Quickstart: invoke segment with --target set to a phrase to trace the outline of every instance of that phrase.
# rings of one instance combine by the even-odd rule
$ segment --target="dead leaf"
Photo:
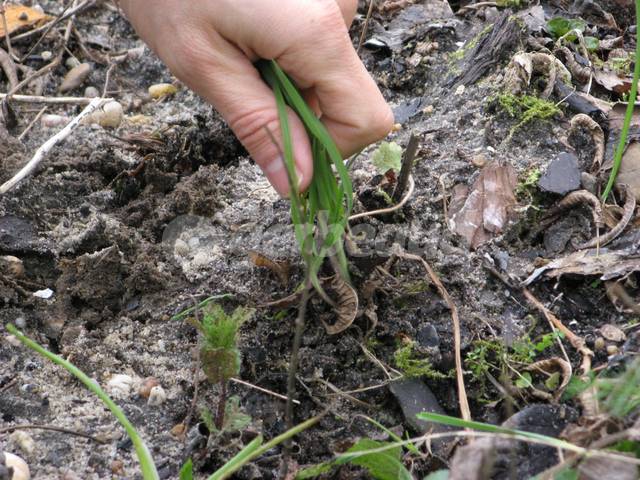
[[[626,93],[630,91],[632,83],[632,77],[626,77],[622,78],[614,72],[602,70],[596,70],[593,74],[594,80],[603,87],[608,90],[620,94]]]
[[[323,321],[326,330],[329,335],[333,335],[341,332],[347,329],[353,322],[358,312],[358,297],[356,291],[345,281],[338,274],[328,279],[323,280],[323,283],[328,285],[329,287],[337,296],[335,311],[337,318],[334,324],[330,325]]]
[[[609,458],[587,458],[579,465],[578,470],[580,475],[579,478],[583,480],[599,480],[607,478],[611,478],[612,472],[617,480],[635,480],[639,478],[639,473],[638,465],[623,461]]]
[[[558,372],[561,374],[562,380],[560,384],[555,390],[554,398],[558,398],[562,395],[572,376],[572,369],[570,364],[564,359],[557,357],[554,357],[538,361],[530,365],[526,369],[527,371],[538,372],[543,372],[548,374],[552,374]]]
[[[550,262],[538,268],[523,282],[522,286],[529,285],[544,273],[547,277],[554,278],[570,274],[588,276],[598,275],[604,281],[624,276],[630,273],[640,271],[640,253],[632,248],[627,250],[623,250],[591,249],[578,251]]]
[[[65,76],[62,83],[58,89],[60,93],[64,93],[79,87],[86,79],[91,72],[92,69],[90,64],[86,63],[82,63],[69,70]]]
[[[457,194],[451,206],[450,228],[457,233],[465,238],[470,248],[474,249],[491,238],[491,234],[500,234],[512,215],[516,200],[514,192],[517,182],[516,172],[511,165],[502,166],[496,162],[492,162],[483,169],[473,185],[463,204],[459,195],[464,191],[458,188],[454,190]]]
[[[5,8],[5,15],[8,33],[11,34],[19,30],[29,27],[39,26],[52,19],[52,17],[38,10],[28,7],[20,5],[7,5]],[[6,34],[4,27],[4,23],[0,21],[0,38],[3,38]]]
[[[281,283],[285,286],[288,284],[290,275],[289,274],[290,267],[288,262],[284,261],[275,261],[260,253],[255,251],[250,251],[248,255],[251,261],[255,266],[267,268],[277,275]]]
[[[616,184],[623,184],[628,186],[635,196],[637,200],[640,200],[640,143],[636,142],[632,142],[627,147],[623,155],[620,169],[616,178]]]

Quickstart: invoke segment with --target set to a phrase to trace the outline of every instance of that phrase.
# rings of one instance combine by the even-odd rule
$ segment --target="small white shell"
[[[100,96],[100,93],[97,88],[92,86],[87,86],[89,87],[86,87],[84,92],[84,96],[88,98],[96,98]]]
[[[114,374],[107,383],[107,390],[114,396],[120,398],[126,398],[130,396],[132,387],[134,383],[134,379],[130,375],[122,374]]]
[[[13,468],[13,475],[11,480],[30,480],[30,470],[27,464],[23,459],[18,456],[8,452],[2,452],[4,455],[6,467]]]
[[[157,406],[162,404],[166,401],[167,397],[165,392],[163,388],[159,385],[151,388],[150,393],[147,404],[151,406]]]
[[[30,457],[35,453],[36,449],[36,444],[33,438],[26,432],[22,430],[15,430],[10,436],[11,441],[20,448],[24,454]]]
[[[71,119],[69,117],[62,115],[50,114],[46,114],[41,117],[41,125],[46,128],[51,128],[63,126],[70,122]]]

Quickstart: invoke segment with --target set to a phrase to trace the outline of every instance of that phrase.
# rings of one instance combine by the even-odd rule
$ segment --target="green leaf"
[[[598,38],[589,36],[585,36],[587,37],[584,37],[585,44],[588,51],[593,52],[598,50],[600,46],[600,42]]]
[[[545,386],[548,390],[552,391],[556,390],[560,382],[560,373],[558,372],[553,372],[545,381]]]
[[[449,476],[449,470],[443,469],[439,470],[431,473],[426,477],[422,480],[448,480]]]
[[[576,397],[587,389],[592,384],[593,380],[591,379],[585,381],[580,378],[576,376],[572,376],[561,398],[562,401],[567,401],[572,399]]]
[[[184,464],[179,473],[179,480],[193,480],[193,465],[192,460],[190,457],[187,462]]]
[[[375,453],[359,456],[350,460],[350,463],[360,466],[367,469],[372,477],[377,480],[412,480],[412,476],[404,466],[401,461],[401,456],[402,452],[401,447],[398,447]],[[384,442],[380,442],[368,439],[361,439],[352,447],[347,451],[346,456],[350,453],[363,452],[370,450],[374,450],[389,445]]]
[[[515,383],[516,387],[521,388],[528,388],[532,386],[532,378],[530,373],[528,372],[524,372],[516,379]]]
[[[547,30],[556,38],[564,37],[566,35],[570,32],[576,30],[580,32],[584,32],[586,28],[586,23],[580,19],[568,19],[561,17],[555,17],[547,22]],[[567,35],[566,39],[570,41],[575,41],[577,37],[574,35]]]
[[[394,142],[382,142],[379,148],[373,153],[372,162],[379,172],[383,174],[390,170],[397,172],[401,170],[402,147]]]

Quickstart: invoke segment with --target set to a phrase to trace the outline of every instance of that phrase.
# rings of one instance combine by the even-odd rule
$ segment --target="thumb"
[[[225,119],[234,133],[263,171],[270,183],[280,195],[287,196],[289,192],[288,176],[281,153],[283,149],[281,128],[274,94],[262,79],[255,67],[244,54],[238,51],[232,53],[228,51],[224,55],[205,63],[200,58],[199,63],[190,62],[191,65],[200,65],[195,72],[183,77],[189,87],[205,98]],[[311,181],[313,174],[313,163],[309,139],[302,122],[294,112],[288,108],[289,125],[300,190],[306,189]]]

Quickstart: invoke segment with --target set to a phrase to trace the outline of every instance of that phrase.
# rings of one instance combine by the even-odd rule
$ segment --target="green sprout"
[[[350,281],[346,256],[344,249],[344,240],[349,215],[353,205],[352,183],[340,152],[325,127],[306,103],[292,82],[275,61],[259,61],[258,67],[263,77],[273,90],[276,99],[282,135],[282,152],[290,186],[291,215],[295,231],[295,235],[308,270],[309,281],[322,297],[327,299],[319,280],[318,273],[325,259],[331,255],[333,267],[345,280]],[[294,110],[303,123],[310,138],[314,165],[314,176],[311,184],[306,192],[299,192],[290,127],[287,112],[287,106]],[[314,236],[313,227],[317,223],[318,233]]]

